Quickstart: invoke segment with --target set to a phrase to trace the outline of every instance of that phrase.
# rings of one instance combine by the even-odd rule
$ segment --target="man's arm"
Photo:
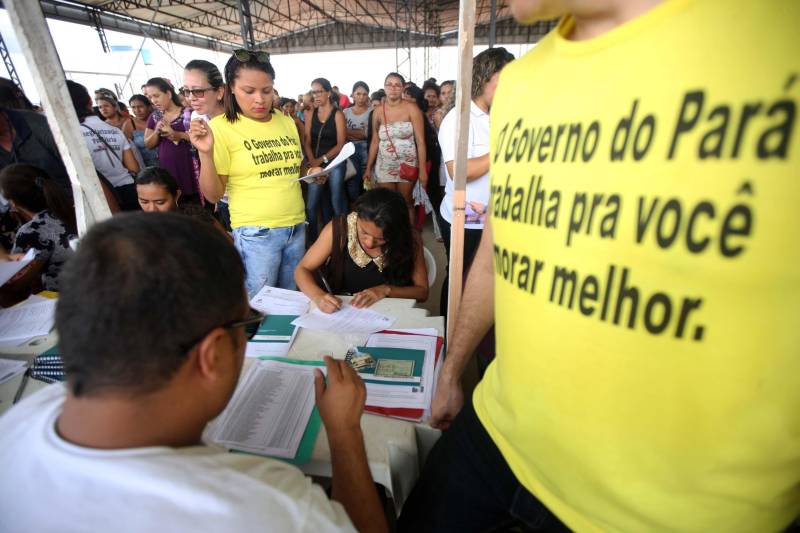
[[[467,160],[467,174],[466,181],[470,182],[482,177],[488,173],[490,164],[488,151],[485,155],[473,158]],[[446,165],[449,176],[454,176],[454,161],[447,161]]]
[[[461,385],[461,377],[466,366],[476,347],[489,330],[494,321],[494,276],[492,260],[492,233],[490,223],[487,218],[478,249],[472,263],[465,287],[453,336],[449,339],[448,350],[441,369],[434,398],[432,400],[430,424],[434,428],[447,429],[461,409],[464,401]]]
[[[327,386],[320,370],[315,371],[315,382],[316,402],[328,436],[332,461],[332,498],[341,503],[358,532],[387,532],[388,527],[369,468],[360,423],[366,397],[366,389],[362,380],[345,361],[325,357],[327,371]]]

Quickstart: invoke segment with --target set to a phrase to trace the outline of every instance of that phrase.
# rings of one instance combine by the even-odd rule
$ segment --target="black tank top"
[[[325,273],[334,294],[353,294],[369,288],[383,284],[387,282],[385,276],[371,260],[365,267],[361,267],[355,263],[348,251],[348,236],[347,215],[340,215],[332,220],[333,237],[332,252],[325,269]]]
[[[318,115],[318,110],[314,109],[312,116],[311,139],[311,146],[314,151],[314,158],[320,157],[331,149],[337,145],[337,134],[335,116],[338,111],[335,107],[324,123],[319,120]]]

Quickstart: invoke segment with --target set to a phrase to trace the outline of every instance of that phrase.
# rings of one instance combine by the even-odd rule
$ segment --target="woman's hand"
[[[314,178],[313,184],[322,185],[327,182],[328,174],[324,174]],[[324,168],[317,166],[311,166],[307,171],[306,175],[315,174],[313,173],[323,172]]]
[[[197,150],[202,153],[210,153],[213,149],[214,140],[213,133],[207,123],[202,119],[195,119],[190,123],[189,136],[190,141]]]
[[[372,177],[371,172],[369,168],[367,168],[364,172],[363,177],[363,181],[365,185],[365,186],[370,185],[372,185]]]
[[[390,287],[387,285],[379,285],[354,294],[353,298],[350,303],[353,307],[360,308],[367,307],[386,297],[388,297],[390,293]]]
[[[342,300],[335,296],[331,294],[325,294],[320,296],[314,300],[314,302],[320,310],[326,313],[330,314],[341,309]]]

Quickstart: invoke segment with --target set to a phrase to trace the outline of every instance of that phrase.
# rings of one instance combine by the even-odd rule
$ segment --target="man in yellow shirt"
[[[491,215],[468,279],[456,335],[451,340],[439,383],[450,397],[432,418],[452,424],[431,454],[419,484],[403,509],[401,530],[483,531],[516,520],[528,528],[598,531],[780,531],[800,514],[800,328],[800,255],[794,230],[800,226],[797,115],[800,69],[796,35],[800,19],[800,3],[790,0],[558,1],[513,0],[511,9],[520,22],[562,17],[557,29],[502,72],[491,115]],[[466,406],[457,384],[464,362],[494,318],[498,355]],[[493,311],[486,304],[487,294],[495,300]]]

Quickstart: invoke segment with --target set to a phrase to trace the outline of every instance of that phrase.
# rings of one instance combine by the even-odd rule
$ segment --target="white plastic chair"
[[[428,280],[429,287],[432,287],[436,280],[437,276],[437,270],[435,258],[432,253],[427,247],[423,247],[424,258],[427,270]]]

